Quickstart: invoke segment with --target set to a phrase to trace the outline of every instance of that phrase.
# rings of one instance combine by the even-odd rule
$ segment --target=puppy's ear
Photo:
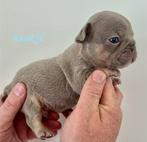
[[[87,23],[82,29],[78,35],[75,40],[77,41],[75,42],[82,43],[87,40],[89,39],[91,32],[92,28],[90,23]]]

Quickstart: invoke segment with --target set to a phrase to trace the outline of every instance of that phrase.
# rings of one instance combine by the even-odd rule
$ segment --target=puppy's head
[[[94,15],[89,19],[87,23],[82,29],[76,38],[76,42],[83,44],[83,48],[81,50],[82,56],[88,61],[92,64],[96,66],[106,67],[108,68],[115,69],[124,67],[130,64],[135,61],[137,55],[136,51],[135,42],[133,38],[133,33],[131,25],[127,19],[123,16],[117,13],[108,11],[103,11],[105,12],[100,12]]]

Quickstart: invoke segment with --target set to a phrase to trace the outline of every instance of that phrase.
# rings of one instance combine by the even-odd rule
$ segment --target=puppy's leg
[[[36,94],[28,94],[27,98],[22,110],[26,117],[26,121],[29,127],[30,127],[37,137],[43,140],[45,140],[45,139],[53,136],[55,134],[52,131],[45,127],[43,123],[42,122],[42,118],[41,105],[38,99],[35,95]]]

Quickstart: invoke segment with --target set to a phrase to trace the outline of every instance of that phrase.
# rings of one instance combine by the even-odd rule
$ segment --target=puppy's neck
[[[91,47],[90,43],[84,43],[86,44],[81,44],[82,48],[81,47],[79,53],[83,61],[84,60],[85,61],[87,65],[92,67],[95,68],[102,67],[100,63],[98,62],[94,56],[96,55],[92,55],[89,51],[89,47],[90,49]]]
[[[88,68],[90,67],[95,68],[100,65],[96,64],[96,62],[93,57],[88,54],[86,50],[82,50],[85,48],[83,44],[79,43],[73,43],[70,47],[65,50],[63,54],[60,55],[60,58],[62,61],[67,63],[67,65],[71,65],[73,69],[73,67],[74,67],[82,64],[88,67]]]
[[[81,54],[81,48],[83,48],[81,44],[73,43],[69,48],[65,50],[63,54],[61,54],[56,58],[57,60],[57,62],[64,74],[67,80],[67,81],[75,92],[79,94],[83,85],[83,81],[87,75],[88,74],[92,73],[94,70],[94,66],[90,65],[86,60],[85,61]]]

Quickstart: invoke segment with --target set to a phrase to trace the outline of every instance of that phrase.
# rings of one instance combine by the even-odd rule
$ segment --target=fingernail
[[[24,95],[24,88],[21,83],[17,83],[15,87],[15,94],[16,96],[20,96]]]
[[[94,71],[94,72],[92,76],[93,80],[98,83],[100,84],[104,82],[106,78],[106,76],[104,72],[98,70]]]

